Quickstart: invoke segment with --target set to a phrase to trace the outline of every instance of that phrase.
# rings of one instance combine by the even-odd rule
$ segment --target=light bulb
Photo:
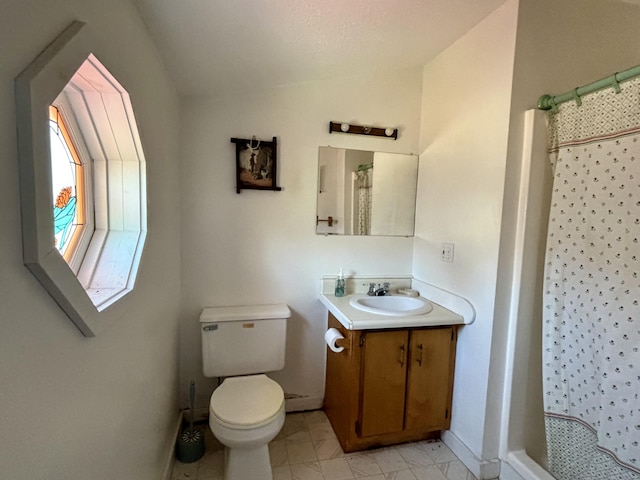
[[[348,132],[350,125],[347,123],[342,123],[340,128],[342,132]]]
[[[393,136],[394,132],[394,129],[392,128],[386,128],[385,131],[385,135],[391,137],[389,136]]]

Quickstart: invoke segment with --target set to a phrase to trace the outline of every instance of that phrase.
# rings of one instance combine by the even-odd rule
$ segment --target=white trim
[[[500,480],[555,480],[555,478],[551,475],[532,459],[527,454],[524,450],[515,451],[509,452],[506,459],[502,463],[502,467]]]
[[[443,431],[441,437],[442,441],[446,444],[464,465],[475,475],[478,480],[486,480],[499,478],[501,471],[501,463],[499,459],[483,460],[479,458],[454,434],[450,431]]]
[[[441,305],[446,308],[456,313],[464,318],[464,324],[469,325],[475,321],[476,317],[476,313],[475,309],[469,300],[459,295],[413,277],[411,288],[419,291],[421,296]]]
[[[513,248],[513,265],[511,273],[511,290],[505,376],[503,393],[504,405],[501,418],[500,455],[502,462],[501,480],[554,480],[551,476],[525,452],[528,430],[526,422],[529,420],[523,399],[528,391],[522,387],[528,384],[528,374],[531,349],[529,339],[531,327],[521,310],[522,304],[521,293],[523,293],[522,277],[526,270],[524,266],[528,222],[531,222],[532,210],[531,200],[536,192],[529,189],[532,183],[539,184],[540,169],[534,168],[536,160],[546,159],[546,121],[544,112],[534,109],[530,109],[524,113],[523,144],[521,158],[516,226]]]
[[[285,401],[285,408],[286,412],[298,412],[305,411],[318,410],[322,408],[324,400],[323,396],[319,395],[311,396],[288,398]]]
[[[311,396],[306,396],[285,398],[285,409],[287,413],[318,410],[322,409],[324,402],[324,397],[321,395],[313,395]],[[209,400],[206,407],[196,407],[194,410],[194,421],[204,421],[208,422],[209,416]]]
[[[87,48],[90,43],[87,30],[83,22],[74,22],[43,51],[16,79],[16,121],[18,133],[18,145],[23,246],[23,260],[25,264],[84,335],[93,336],[100,325],[97,319],[96,310],[80,284],[54,245],[53,218],[51,211],[51,179],[50,146],[47,127],[49,106],[90,53]],[[42,195],[43,190],[50,195]]]
[[[161,480],[170,480],[174,463],[175,462],[176,450],[175,445],[177,441],[180,434],[181,429],[183,421],[183,412],[180,412],[177,416],[176,422],[174,428],[174,433],[171,438],[176,439],[171,444],[168,452],[166,457],[165,464],[161,478]]]

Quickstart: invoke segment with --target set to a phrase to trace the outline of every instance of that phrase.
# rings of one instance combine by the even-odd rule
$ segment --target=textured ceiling
[[[372,74],[384,70],[423,66],[506,0],[133,0],[159,49],[181,95],[218,94],[247,91],[354,74]]]

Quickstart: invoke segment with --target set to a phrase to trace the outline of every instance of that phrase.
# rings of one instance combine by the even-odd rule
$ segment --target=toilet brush
[[[191,463],[197,461],[204,455],[205,449],[204,436],[201,431],[193,428],[194,416],[195,390],[195,382],[192,380],[190,384],[189,393],[189,402],[190,416],[189,427],[182,432],[178,438],[176,455],[178,460],[183,463]]]

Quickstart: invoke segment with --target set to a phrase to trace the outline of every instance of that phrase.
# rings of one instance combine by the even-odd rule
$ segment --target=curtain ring
[[[572,93],[573,93],[573,97],[578,107],[582,107],[582,103],[580,95],[578,93],[578,88],[575,88]]]
[[[617,94],[621,92],[620,84],[619,83],[617,79],[617,72],[610,77],[611,81],[611,84]]]

